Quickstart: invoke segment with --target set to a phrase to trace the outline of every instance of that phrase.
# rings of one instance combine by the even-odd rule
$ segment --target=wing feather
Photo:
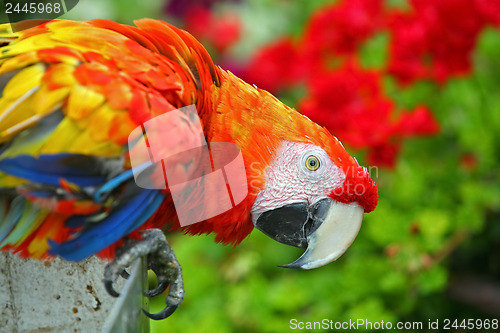
[[[134,27],[103,20],[84,22],[54,20],[14,34],[7,25],[0,25],[0,87],[4,86],[0,102],[0,197],[2,212],[0,223],[0,249],[18,251],[22,256],[41,257],[59,255],[70,260],[79,260],[98,252],[102,255],[113,255],[113,245],[123,237],[151,223],[151,218],[168,197],[158,190],[147,190],[137,187],[132,176],[126,143],[132,130],[146,121],[164,113],[191,104],[196,104],[201,116],[209,102],[204,91],[214,84],[218,84],[218,70],[203,47],[190,35],[166,23],[152,20],[139,20]]]

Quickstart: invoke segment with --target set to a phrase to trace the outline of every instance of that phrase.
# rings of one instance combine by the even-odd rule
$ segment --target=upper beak
[[[363,208],[355,202],[348,204],[340,203],[329,198],[325,198],[310,206],[304,203],[294,203],[261,214],[255,222],[255,227],[267,235],[281,243],[307,249],[295,262],[281,266],[287,268],[310,269],[320,267],[337,259],[343,254],[352,243],[357,235],[360,228],[364,212]]]

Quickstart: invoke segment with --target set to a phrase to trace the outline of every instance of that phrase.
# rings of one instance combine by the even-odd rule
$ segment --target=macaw
[[[44,259],[55,255],[74,262],[95,255],[112,260],[105,270],[105,284],[111,295],[118,295],[111,285],[117,277],[126,275],[125,269],[137,256],[148,255],[148,267],[158,275],[159,285],[150,295],[158,294],[170,286],[166,308],[158,314],[147,314],[154,319],[169,317],[183,299],[182,270],[164,235],[166,231],[182,230],[189,234],[215,234],[215,241],[225,244],[239,244],[255,227],[278,242],[306,249],[301,258],[283,267],[309,269],[327,264],[343,254],[357,235],[364,213],[375,209],[378,199],[377,187],[367,172],[327,130],[281,102],[269,93],[245,82],[214,64],[206,50],[188,33],[165,22],[149,19],[135,21],[136,27],[99,19],[86,22],[54,20],[15,33],[8,24],[0,26],[0,83],[3,91],[0,102],[0,250],[17,252],[20,256]],[[190,105],[195,106],[203,135],[197,141],[233,143],[241,150],[248,193],[234,207],[200,222],[181,226],[169,188],[145,188],[138,186],[134,177],[129,136],[138,127],[152,119]],[[179,126],[164,131],[192,131],[190,120],[179,117]],[[167,151],[178,145],[166,140],[162,144]],[[190,169],[186,163],[179,171]]]

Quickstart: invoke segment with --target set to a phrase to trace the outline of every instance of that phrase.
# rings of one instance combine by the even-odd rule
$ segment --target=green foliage
[[[75,8],[64,15],[60,17],[64,19],[83,20],[89,20],[99,18],[113,20],[121,23],[132,24],[134,20],[144,18],[160,18],[159,16],[165,3],[163,0],[150,0],[146,1],[136,0],[108,0],[104,1],[98,0],[80,0],[78,4]]]

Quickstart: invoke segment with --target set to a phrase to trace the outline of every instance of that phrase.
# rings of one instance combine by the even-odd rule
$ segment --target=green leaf
[[[424,295],[428,294],[442,290],[446,285],[448,275],[447,270],[437,264],[428,270],[424,270],[420,273],[418,277],[419,289],[420,293]]]

